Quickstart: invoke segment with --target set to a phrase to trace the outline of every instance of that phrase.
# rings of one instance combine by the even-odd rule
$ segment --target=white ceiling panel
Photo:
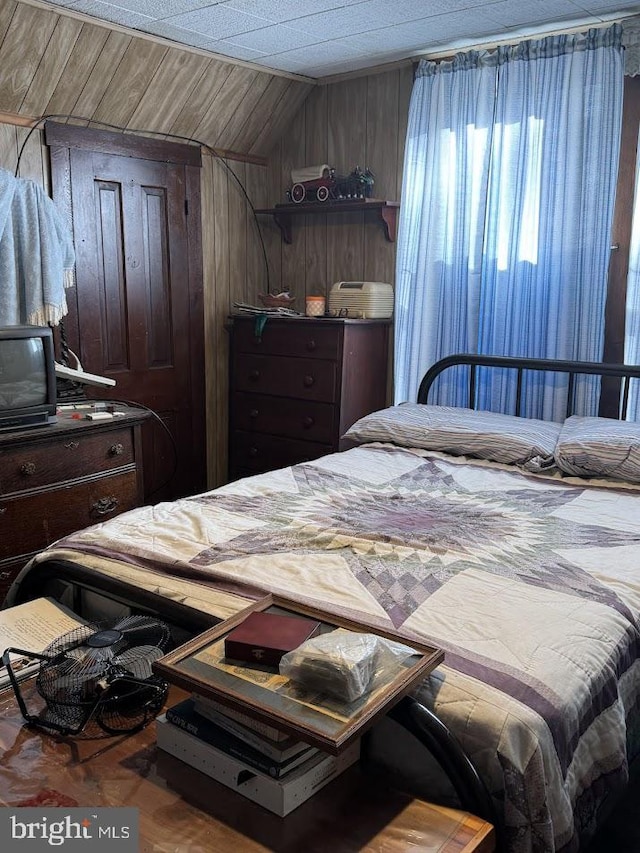
[[[442,54],[476,44],[524,38],[575,27],[589,27],[640,14],[640,3],[621,0],[430,0],[111,0],[42,0],[50,6],[82,12],[94,18],[169,39],[180,44],[255,63],[261,67],[318,78],[353,71],[419,55]]]

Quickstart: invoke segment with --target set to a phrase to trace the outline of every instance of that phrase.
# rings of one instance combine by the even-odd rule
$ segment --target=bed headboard
[[[593,362],[480,355],[474,354],[456,354],[444,358],[435,363],[425,374],[419,387],[417,399],[417,403],[427,403],[429,392],[436,378],[444,371],[452,367],[469,366],[468,397],[467,408],[475,408],[477,367],[485,367],[508,368],[517,371],[516,403],[515,414],[519,416],[521,412],[522,379],[524,371],[530,370],[559,372],[568,374],[567,417],[572,414],[575,376],[588,374],[622,379],[621,405],[618,414],[619,419],[625,419],[628,402],[630,381],[633,377],[640,379],[640,365],[629,365]]]

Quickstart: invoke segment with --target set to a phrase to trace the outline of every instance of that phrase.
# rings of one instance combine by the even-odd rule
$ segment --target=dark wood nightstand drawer
[[[234,347],[237,352],[325,359],[335,359],[339,358],[342,328],[328,324],[323,326],[321,321],[295,320],[291,322],[287,320],[274,320],[269,318],[259,338],[254,333],[255,324],[253,320],[236,320],[234,327]]]
[[[335,407],[329,403],[274,397],[267,395],[236,392],[231,397],[231,422],[237,430],[266,433],[322,443],[331,444],[334,431]]]
[[[135,469],[124,473],[81,482],[50,491],[7,499],[0,498],[0,559],[42,549],[56,540],[73,532],[116,515],[138,505],[138,485]]]
[[[325,402],[335,402],[337,395],[337,367],[335,362],[297,358],[288,358],[280,356],[268,357],[240,354],[236,356],[234,380],[236,390]]]
[[[332,445],[325,445],[315,442],[308,442],[268,435],[235,431],[232,440],[233,455],[232,462],[233,470],[241,470],[256,473],[283,467],[314,459],[332,452]]]
[[[134,463],[134,453],[131,427],[90,434],[85,432],[54,439],[33,442],[28,445],[11,447],[0,453],[0,491],[4,494],[13,493],[53,485],[98,471],[106,471]]]

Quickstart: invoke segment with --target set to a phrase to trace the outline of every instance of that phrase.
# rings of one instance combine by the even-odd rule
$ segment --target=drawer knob
[[[305,375],[303,381],[303,383],[305,387],[309,387],[313,386],[315,382],[315,378],[313,376],[309,375]]]
[[[253,457],[257,456],[259,451],[257,447],[254,446],[249,449],[249,456]]]
[[[253,381],[257,381],[260,377],[260,371],[256,369],[253,369],[249,374],[249,379]]]
[[[108,454],[111,456],[117,456],[121,455],[124,451],[124,445],[121,443],[114,443],[109,449]]]
[[[68,441],[64,446],[66,449],[73,450],[77,449],[79,446],[79,442],[77,441]]]
[[[314,417],[308,416],[307,416],[303,419],[302,423],[303,427],[308,429],[309,428],[314,425],[315,421]]]
[[[20,473],[24,476],[29,476],[33,475],[36,471],[36,467],[35,463],[31,462],[24,462],[20,467]]]
[[[118,499],[114,496],[108,496],[99,499],[91,506],[91,513],[100,516],[104,516],[114,511],[118,505]]]
[[[314,339],[309,339],[306,346],[308,351],[314,351],[317,347],[316,343]]]
[[[4,572],[0,572],[0,581],[9,580],[12,576],[12,572],[10,571],[2,571]]]
[[[259,414],[259,410],[257,409],[253,409],[249,411],[249,416],[252,420],[257,418]]]
[[[7,512],[7,507],[0,507],[0,516]]]

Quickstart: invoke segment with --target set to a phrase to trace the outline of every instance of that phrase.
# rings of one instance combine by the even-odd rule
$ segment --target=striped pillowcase
[[[355,444],[379,441],[406,447],[413,447],[444,452],[454,455],[465,455],[519,466],[532,472],[555,467],[554,452],[561,427],[556,423],[524,418],[487,411],[480,411],[464,408],[436,406],[413,403],[405,403],[369,414],[356,422],[346,433],[344,438]]]
[[[563,424],[555,453],[555,461],[559,468],[566,473],[582,477],[600,477],[631,482],[640,482],[640,423],[628,422],[606,418],[571,416]]]

